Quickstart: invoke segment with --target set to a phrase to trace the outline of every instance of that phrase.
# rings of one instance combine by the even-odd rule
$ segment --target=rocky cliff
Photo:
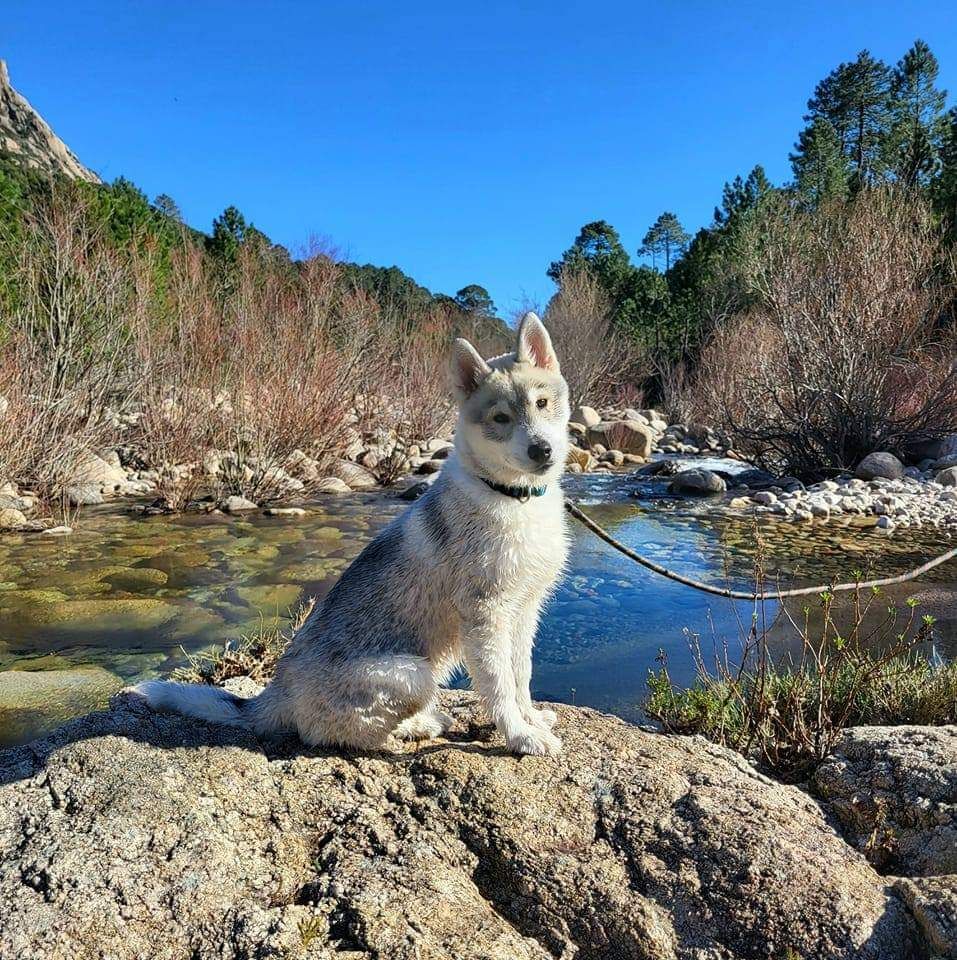
[[[809,795],[761,776],[739,756],[701,740],[653,734],[589,710],[559,707],[565,751],[558,760],[509,757],[482,719],[470,694],[452,694],[448,706],[458,719],[450,738],[375,756],[310,751],[293,741],[262,743],[244,733],[175,717],[145,713],[120,695],[112,710],[72,722],[44,740],[0,753],[0,956],[31,960],[102,958],[348,958],[518,960],[633,958],[637,960],[796,960],[901,960],[928,956],[927,942],[904,899],[840,834]]]
[[[13,155],[25,166],[51,174],[61,174],[71,178],[98,183],[101,179],[82,164],[24,97],[11,86],[6,62],[0,59],[0,150]]]

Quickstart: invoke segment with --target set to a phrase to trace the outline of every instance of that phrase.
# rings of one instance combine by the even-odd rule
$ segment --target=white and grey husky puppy
[[[451,371],[459,412],[453,453],[429,491],[378,535],[357,557],[299,631],[280,660],[273,680],[260,696],[246,700],[214,687],[151,681],[131,689],[152,705],[213,721],[246,726],[260,733],[295,731],[306,744],[371,749],[382,748],[390,735],[417,739],[442,735],[452,721],[437,706],[438,687],[463,663],[511,752],[545,756],[559,752],[562,743],[551,730],[556,714],[533,706],[529,690],[532,648],[542,605],[562,572],[568,551],[560,481],[568,449],[569,394],[547,331],[535,313],[527,313],[520,324],[515,352],[485,361],[466,339],[453,345]]]

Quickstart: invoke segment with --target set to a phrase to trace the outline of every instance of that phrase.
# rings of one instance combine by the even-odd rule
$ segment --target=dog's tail
[[[174,712],[216,723],[243,726],[243,699],[221,688],[205,685],[153,680],[143,682],[131,688],[128,693],[143,698],[154,710]]]
[[[248,728],[262,734],[278,732],[287,726],[281,716],[275,688],[270,686],[258,696],[249,698],[239,697],[224,689],[209,685],[152,680],[140,683],[128,689],[129,694],[142,698],[154,710],[169,711],[215,723]]]

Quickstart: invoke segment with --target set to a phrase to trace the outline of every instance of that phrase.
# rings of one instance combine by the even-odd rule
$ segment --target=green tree
[[[738,176],[723,186],[721,205],[715,209],[713,224],[699,231],[689,245],[686,253],[672,267],[667,276],[669,292],[669,345],[672,355],[692,355],[709,330],[749,303],[743,272],[754,237],[762,232],[755,225],[764,212],[780,195],[768,179],[763,168],[759,164],[745,177]]]
[[[888,144],[892,122],[891,99],[891,70],[885,63],[874,58],[867,50],[862,50],[854,61],[842,63],[818,84],[808,104],[808,112],[804,119],[811,125],[818,119],[829,121],[841,146],[841,152],[849,164],[851,189],[856,190],[885,178],[888,168]]]
[[[225,209],[221,215],[213,220],[211,236],[207,238],[206,245],[210,253],[224,265],[231,265],[235,264],[241,244],[243,243],[250,228],[242,214],[236,207],[231,205]]]
[[[592,271],[605,282],[606,288],[610,289],[631,266],[629,255],[624,247],[616,230],[604,220],[590,222],[582,227],[572,245],[563,254],[560,260],[552,263],[546,273],[553,281],[558,282],[563,272],[586,267]]]
[[[773,188],[762,166],[757,164],[749,173],[747,177],[736,176],[733,181],[726,182],[723,188],[721,205],[714,210],[714,227],[733,229],[741,218],[746,216],[757,207],[762,200],[771,192]]]
[[[163,216],[177,223],[183,223],[183,218],[182,213],[176,201],[170,196],[164,193],[156,196],[153,203],[154,208]]]
[[[638,340],[658,350],[671,344],[673,320],[669,287],[665,275],[655,269],[643,265],[631,270],[623,286],[618,311],[622,327]]]
[[[496,308],[488,291],[479,284],[470,284],[455,293],[454,302],[457,308],[475,318],[488,318],[496,315]]]
[[[658,258],[663,257],[665,272],[671,269],[673,260],[678,258],[687,248],[690,237],[674,213],[664,212],[657,219],[644,236],[638,255],[652,257],[653,268],[657,269]]]
[[[918,39],[898,63],[893,74],[891,108],[893,121],[890,136],[890,153],[897,178],[909,186],[926,185],[937,170],[947,123],[945,115],[946,92],[936,86],[939,70],[938,62],[926,43]]]
[[[936,208],[947,226],[952,239],[957,241],[957,106],[948,112],[942,142],[940,172],[933,186],[933,194]]]
[[[156,232],[159,226],[155,213],[144,192],[128,179],[122,176],[115,179],[107,189],[93,188],[99,215],[105,220],[111,235],[120,247],[127,248],[134,242],[142,242],[149,235]]]
[[[585,269],[593,273],[609,296],[614,306],[616,321],[625,327],[634,326],[636,319],[633,312],[631,292],[635,268],[615,229],[605,221],[599,220],[584,225],[570,247],[565,251],[560,259],[551,263],[546,275],[559,284],[564,273]]]
[[[816,207],[824,200],[847,197],[849,173],[847,160],[842,153],[840,141],[830,121],[822,117],[817,117],[800,134],[795,153],[790,156],[797,190],[811,208]]]

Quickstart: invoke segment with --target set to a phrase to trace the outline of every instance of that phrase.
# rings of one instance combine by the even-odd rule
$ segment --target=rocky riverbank
[[[909,467],[888,452],[869,454],[853,472],[807,486],[793,477],[779,477],[745,465],[734,473],[695,466],[693,461],[658,460],[638,470],[639,475],[665,481],[670,492],[689,497],[708,497],[709,508],[735,513],[775,517],[795,522],[847,521],[857,518],[887,532],[910,527],[932,527],[949,531],[957,528],[957,453]]]
[[[817,778],[824,805],[796,787],[780,785],[756,773],[740,756],[699,739],[656,734],[585,709],[558,706],[565,751],[557,760],[510,757],[486,725],[471,694],[447,694],[457,724],[448,739],[405,748],[392,755],[349,755],[305,750],[295,742],[262,743],[245,734],[176,717],[143,713],[121,695],[112,710],[76,720],[39,742],[0,753],[0,955],[25,960],[171,958],[482,958],[489,960],[626,957],[647,960],[912,960],[930,955],[953,956],[953,879],[927,873],[949,869],[945,819],[957,803],[953,762],[957,731],[895,728],[848,733],[845,746]],[[879,807],[892,801],[885,827],[904,822],[916,837],[928,830],[924,859],[912,860],[911,836],[892,866],[906,881],[879,874],[859,811]],[[887,768],[910,786],[895,795]],[[861,853],[834,828],[843,822]]]
[[[151,464],[133,445],[99,452],[87,451],[79,457],[61,492],[67,508],[81,508],[117,498],[137,498],[134,512],[159,513],[170,509],[168,490],[194,490],[183,506],[211,513],[239,514],[261,511],[281,516],[294,516],[302,509],[297,505],[313,497],[389,488],[410,499],[419,494],[443,467],[452,447],[452,432],[429,438],[403,438],[394,434],[362,433],[356,424],[346,424],[342,458],[316,458],[299,449],[279,461],[269,461],[238,451],[208,450],[194,462],[161,467]],[[682,426],[671,428],[655,410],[606,409],[598,412],[589,407],[579,407],[570,428],[574,445],[567,464],[571,472],[610,471],[644,464],[656,452],[694,453]],[[70,533],[68,524],[56,523],[42,516],[43,503],[34,491],[21,490],[9,482],[0,482],[0,530],[49,534]],[[709,432],[701,438],[709,450],[720,449]]]
[[[957,437],[933,446],[933,455],[908,466],[888,451],[871,453],[851,473],[807,487],[794,477],[779,477],[750,467],[734,449],[732,438],[700,423],[671,423],[656,409],[579,407],[574,410],[568,427],[572,443],[567,462],[568,473],[606,473],[635,471],[639,478],[665,480],[669,494],[694,498],[707,496],[709,508],[776,517],[797,522],[855,517],[872,518],[877,527],[887,531],[914,526],[957,528]],[[132,447],[83,454],[62,491],[62,502],[71,508],[95,505],[112,498],[136,498],[133,513],[168,513],[171,503],[161,492],[181,484],[197,492],[181,506],[208,513],[237,514],[259,512],[291,518],[303,514],[302,504],[314,498],[387,488],[408,500],[420,495],[440,472],[452,448],[453,433],[409,441],[394,435],[366,435],[350,425],[343,458],[317,459],[298,449],[280,462],[264,462],[235,451],[208,450],[199,461],[161,469],[150,466]],[[0,481],[0,530],[60,536],[72,532],[68,524],[42,516],[43,504],[37,494]],[[707,466],[716,458],[742,464],[733,472]]]

